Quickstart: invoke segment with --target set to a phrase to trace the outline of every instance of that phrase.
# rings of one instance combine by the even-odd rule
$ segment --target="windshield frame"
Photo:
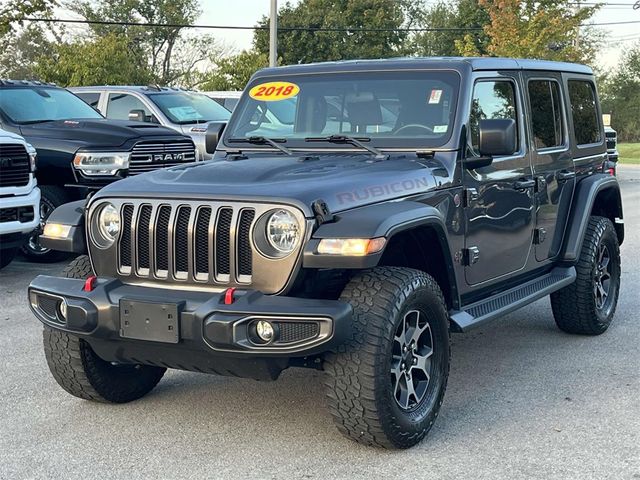
[[[198,92],[172,91],[171,92],[146,93],[147,98],[169,122],[178,125],[188,125],[201,124],[211,122],[228,122],[232,113],[213,99],[202,93]],[[157,96],[158,98],[170,95],[186,95],[201,96],[208,100],[227,113],[227,119],[197,119],[186,121],[178,121],[171,113],[166,111],[168,108],[155,100]]]
[[[74,98],[95,115],[90,117],[88,116],[74,116],[62,118],[46,118],[26,120],[17,120],[10,116],[8,112],[0,106],[0,114],[13,124],[23,126],[35,125],[42,123],[70,120],[100,120],[105,118],[102,114],[93,108],[72,92],[64,88],[46,85],[39,86],[27,85],[25,86],[18,86],[0,90],[0,92],[8,92],[30,90],[28,91],[38,90],[61,91],[66,95],[70,95]]]
[[[236,129],[247,105],[251,100],[248,93],[252,88],[262,83],[271,82],[296,82],[296,78],[305,77],[318,77],[355,76],[376,78],[376,76],[391,74],[424,74],[426,79],[430,73],[446,73],[455,75],[455,91],[452,97],[451,116],[451,122],[446,134],[438,138],[437,145],[429,144],[426,137],[416,136],[414,140],[406,137],[399,137],[393,140],[393,135],[383,138],[372,136],[370,145],[383,151],[443,151],[454,150],[458,148],[455,139],[461,113],[460,109],[464,99],[462,93],[464,86],[463,77],[458,69],[447,67],[413,67],[409,68],[385,68],[326,71],[315,71],[291,73],[285,71],[256,76],[249,81],[238,103],[231,116],[218,147],[220,151],[237,151],[240,145],[243,151],[275,151],[270,147],[253,145],[247,142],[246,147],[241,144],[228,144],[226,140],[237,134]],[[340,145],[330,142],[316,142],[312,145],[301,138],[287,138],[287,147],[294,151],[364,151],[351,145]],[[365,132],[353,134],[358,137],[367,136]]]

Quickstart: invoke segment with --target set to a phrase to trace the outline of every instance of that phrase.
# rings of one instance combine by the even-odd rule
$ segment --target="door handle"
[[[557,180],[562,182],[576,177],[576,172],[574,171],[569,171],[565,170],[557,173]]]
[[[526,190],[526,189],[535,187],[536,183],[534,179],[530,179],[528,180],[521,180],[517,181],[513,184],[513,188],[517,190]]]

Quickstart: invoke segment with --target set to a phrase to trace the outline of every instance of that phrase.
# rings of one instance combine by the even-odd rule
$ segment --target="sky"
[[[232,2],[225,0],[201,0],[203,14],[197,23],[218,25],[222,24],[243,26],[254,25],[264,15],[269,15],[270,0],[236,0]],[[614,68],[619,61],[623,52],[636,43],[640,42],[640,23],[599,27],[605,34],[605,40],[597,60],[600,67],[606,70]],[[599,0],[606,4],[591,20],[596,23],[623,22],[633,20],[640,21],[640,8],[634,10],[633,5],[637,0]],[[216,37],[238,50],[250,48],[253,32],[249,30],[243,31],[221,30],[214,33]],[[300,0],[290,0],[292,4],[297,4]],[[279,0],[279,5],[285,4],[285,0]],[[435,0],[426,0],[427,4]],[[228,5],[234,6],[229,9]]]

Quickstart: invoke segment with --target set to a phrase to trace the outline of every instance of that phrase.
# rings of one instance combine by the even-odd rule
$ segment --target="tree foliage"
[[[619,140],[629,142],[640,142],[640,41],[624,56],[619,68],[615,73],[604,80],[601,85],[601,96],[603,113],[611,113],[612,127],[617,130]]]
[[[400,55],[406,53],[404,48],[409,33],[398,29],[412,21],[416,11],[416,2],[408,0],[303,0],[298,4],[285,3],[279,10],[278,23],[280,30],[278,37],[278,52],[281,64],[294,64],[346,59],[369,58],[382,58]],[[269,54],[269,30],[256,30],[254,37],[254,48],[262,54]],[[301,28],[299,27],[345,29],[351,27],[355,28],[382,29],[386,31],[359,32],[355,31],[316,31],[310,30],[286,31],[287,28]],[[269,26],[269,18],[263,17],[258,26],[265,28]]]
[[[425,9],[420,16],[420,25],[426,28],[449,29],[461,29],[459,30],[437,31],[429,31],[418,33],[415,38],[415,54],[426,56],[456,56],[460,53],[456,47],[455,42],[460,40],[468,33],[469,41],[479,55],[487,54],[488,37],[483,29],[490,21],[488,12],[475,0],[454,0],[450,2],[441,1]],[[480,29],[469,34],[467,28]]]
[[[4,36],[14,31],[17,26],[22,26],[24,22],[24,18],[34,15],[38,15],[49,16],[54,7],[58,5],[57,0],[7,0],[4,6],[0,6],[0,45],[7,45],[6,40]]]
[[[564,0],[478,0],[489,16],[489,22],[485,25],[484,30],[489,40],[486,46],[486,53],[495,56],[542,59],[590,63],[594,60],[597,38],[593,31],[581,29],[580,25],[590,18],[599,7],[585,7],[577,9]],[[472,35],[468,33],[462,39],[455,42],[457,49],[462,55],[475,56],[483,54],[478,48]]]
[[[268,56],[259,52],[253,51],[244,51],[236,55],[212,59],[212,63],[216,65],[202,76],[202,80],[199,85],[199,88],[204,91],[222,91],[227,90],[238,91],[243,90],[251,77],[256,71],[268,65]]]

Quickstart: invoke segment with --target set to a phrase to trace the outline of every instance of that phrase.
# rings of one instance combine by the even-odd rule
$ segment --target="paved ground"
[[[410,451],[390,452],[358,446],[339,435],[325,409],[320,372],[289,370],[274,384],[171,371],[147,398],[127,405],[109,406],[80,401],[63,392],[48,373],[41,347],[41,326],[28,311],[24,287],[37,273],[59,274],[63,264],[44,266],[15,262],[0,274],[0,479],[45,478],[128,478],[401,478],[405,479],[452,478],[493,479],[497,478],[640,479],[640,375],[639,268],[640,170],[625,166],[620,173],[626,210],[627,240],[623,248],[623,286],[616,321],[604,336],[592,338],[565,335],[556,329],[546,299],[471,334],[455,336],[449,386],[441,414],[428,439]]]

